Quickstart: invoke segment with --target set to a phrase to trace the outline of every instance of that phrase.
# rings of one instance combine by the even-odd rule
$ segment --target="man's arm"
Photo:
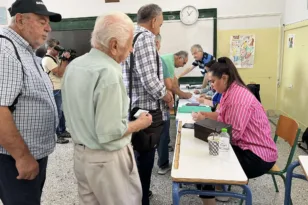
[[[185,69],[178,77],[178,79],[184,76],[192,71],[192,70],[197,66],[193,65],[190,67]]]
[[[159,79],[157,75],[157,71],[156,52],[155,44],[150,37],[145,36],[141,35],[137,41],[135,45],[135,53],[134,53],[136,65],[135,69],[138,77],[141,81],[142,85],[149,94],[155,99],[162,99],[167,102],[165,103],[169,103],[173,100],[172,95],[168,94],[165,86]],[[160,74],[162,74],[162,70],[160,67]]]
[[[64,74],[67,66],[68,65],[68,61],[62,61],[59,66],[58,66],[51,70],[52,73],[56,76],[60,78],[63,77]]]
[[[189,92],[184,92],[180,90],[178,82],[178,80],[174,75],[174,79],[172,83],[172,92],[177,95],[181,98],[186,99],[188,99],[192,97],[192,94]]]
[[[202,88],[201,86],[202,89],[206,87],[208,85],[208,81],[207,77],[208,79],[207,75],[206,73],[203,79]]]
[[[35,178],[39,171],[38,163],[33,157],[30,152],[28,148],[17,129],[11,112],[8,107],[12,105],[14,101],[21,91],[23,83],[23,74],[22,67],[19,61],[11,56],[5,54],[1,54],[0,57],[1,61],[0,68],[0,145],[15,159],[16,163],[16,167],[19,174],[18,179],[25,179],[30,180]]]

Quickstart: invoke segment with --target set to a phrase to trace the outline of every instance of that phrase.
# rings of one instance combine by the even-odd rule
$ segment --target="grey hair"
[[[144,6],[143,6],[138,10],[137,17],[137,22],[138,24],[142,23],[146,23],[153,19],[161,14],[162,14],[162,8],[155,4],[149,4]]]
[[[10,21],[10,25],[14,25],[16,21],[16,16],[12,16]]]
[[[174,54],[175,55],[183,59],[188,58],[188,52],[184,51],[180,51]]]
[[[127,42],[130,36],[130,33],[133,32],[134,26],[132,20],[125,14],[121,12],[114,12],[98,17],[95,23],[94,29],[92,33],[91,42],[92,47],[99,48],[108,49],[110,40],[115,39],[117,40],[120,46],[124,46]]]
[[[46,49],[54,47],[60,44],[61,43],[57,40],[52,38],[50,39],[48,39],[45,44],[45,47]]]
[[[200,44],[196,44],[192,46],[191,49],[191,50],[196,49],[200,52],[203,52],[203,49]]]
[[[157,41],[161,42],[161,35],[159,33],[157,36],[156,34],[155,41]]]

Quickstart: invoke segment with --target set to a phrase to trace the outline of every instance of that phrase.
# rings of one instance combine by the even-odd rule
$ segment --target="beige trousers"
[[[111,152],[99,150],[92,150],[86,147],[79,145],[75,145],[74,156],[74,169],[78,184],[78,190],[80,202],[80,205],[141,205],[142,193],[141,184],[133,152],[131,145],[128,145],[120,150]]]

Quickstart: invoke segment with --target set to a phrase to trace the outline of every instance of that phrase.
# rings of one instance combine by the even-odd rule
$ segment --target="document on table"
[[[191,95],[193,96],[189,99],[188,100],[189,102],[194,103],[199,103],[199,102],[196,96],[195,95]]]

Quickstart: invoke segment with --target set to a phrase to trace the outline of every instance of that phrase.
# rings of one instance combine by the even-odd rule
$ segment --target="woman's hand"
[[[197,112],[193,112],[192,115],[192,117],[194,121],[198,121],[202,120],[206,118],[206,116],[200,112],[196,113]]]

